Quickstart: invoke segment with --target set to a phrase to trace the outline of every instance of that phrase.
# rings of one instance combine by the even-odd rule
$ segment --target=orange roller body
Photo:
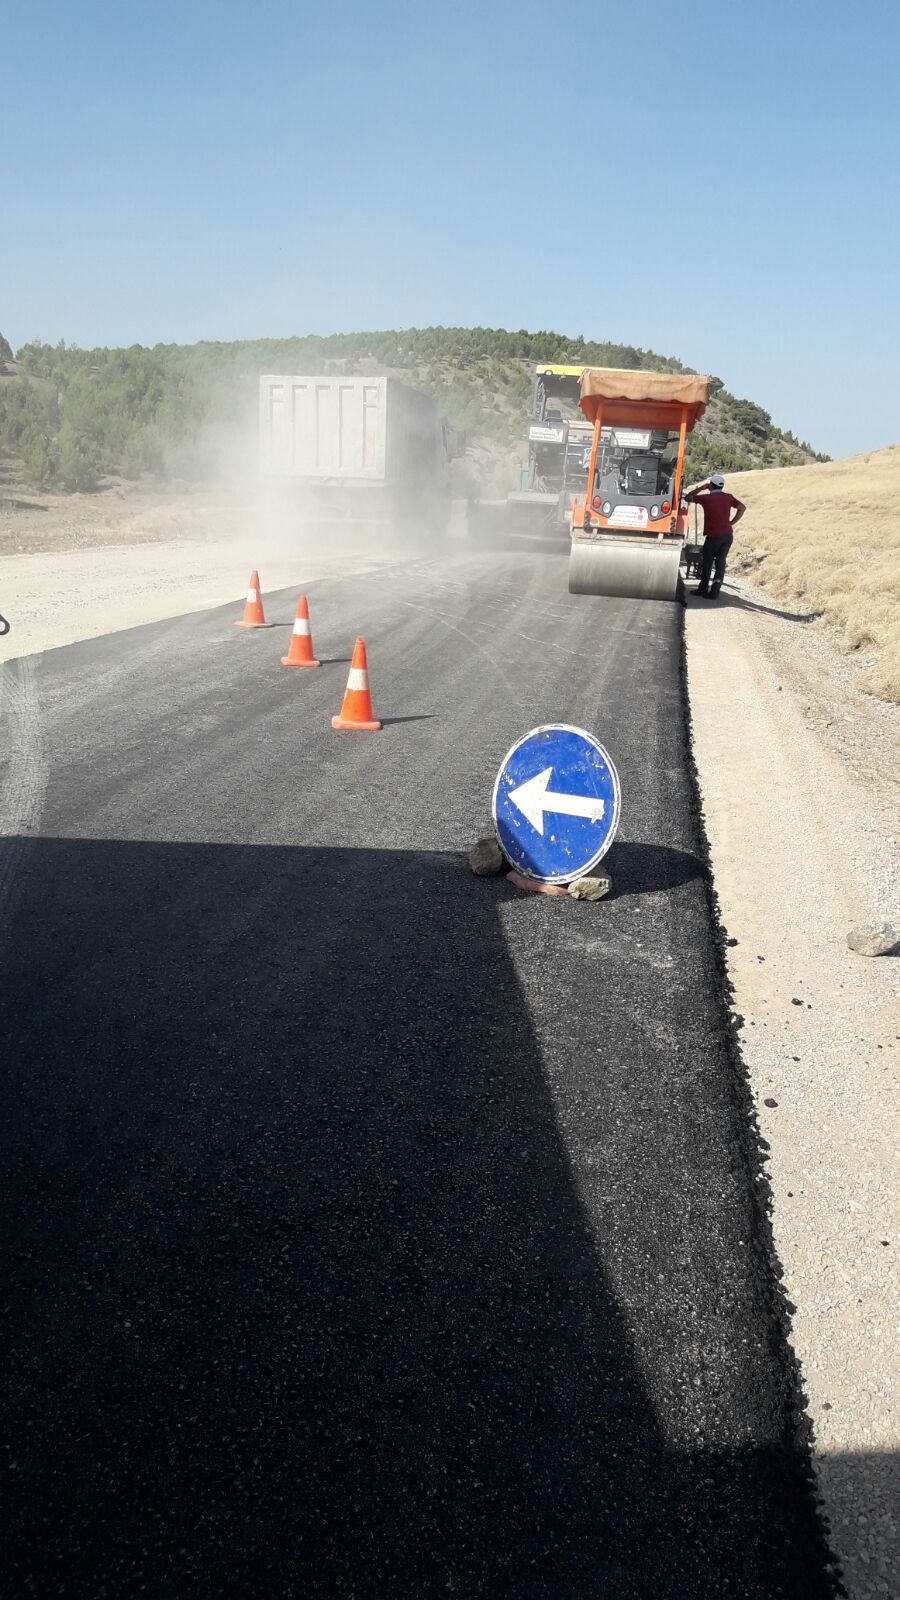
[[[347,685],[340,714],[332,718],[332,727],[339,730],[376,731],[382,727],[382,723],[374,718],[369,687],[366,650],[364,640],[359,637],[355,643]]]
[[[288,654],[281,659],[282,666],[318,668],[322,663],[314,656],[310,627],[308,603],[305,595],[301,595],[298,600],[290,645]]]
[[[250,576],[243,615],[234,625],[246,628],[258,628],[267,626],[262,603],[258,572],[254,570]]]

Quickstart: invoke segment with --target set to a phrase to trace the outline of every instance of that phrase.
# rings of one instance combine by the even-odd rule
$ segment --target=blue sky
[[[848,6],[832,0],[672,1],[518,0],[302,3],[298,0],[5,0],[0,152],[3,240],[0,262],[0,329],[16,346],[35,336],[90,345],[263,336],[437,323],[542,328],[647,346],[723,377],[730,390],[764,404],[776,422],[838,456],[900,440],[900,7],[876,0]]]

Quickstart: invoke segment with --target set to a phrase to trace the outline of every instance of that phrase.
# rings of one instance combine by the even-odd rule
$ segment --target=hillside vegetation
[[[566,338],[556,333],[452,328],[422,329],[234,342],[86,350],[64,344],[28,343],[15,353],[0,339],[0,451],[30,485],[38,489],[90,490],[106,476],[208,478],[220,469],[225,439],[239,435],[246,441],[255,435],[257,380],[262,372],[389,373],[436,397],[450,424],[465,430],[473,443],[509,448],[522,440],[536,361],[564,362],[671,371],[688,370],[679,361],[629,346]],[[769,414],[755,403],[732,396],[717,377],[709,410],[691,441],[687,475],[694,479],[719,466],[727,470],[802,464],[816,458],[810,446],[773,426]]]
[[[900,523],[896,508],[900,500],[900,444],[874,453],[806,468],[769,472],[752,471],[729,479],[728,486],[749,508],[736,533],[735,556],[739,565],[751,570],[752,578],[782,602],[797,603],[820,614],[844,651],[859,652],[866,665],[859,679],[860,688],[900,704]]]

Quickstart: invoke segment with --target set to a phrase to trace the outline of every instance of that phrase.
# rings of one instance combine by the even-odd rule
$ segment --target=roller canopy
[[[709,381],[708,376],[599,368],[587,368],[582,373],[580,391],[581,409],[590,422],[595,422],[601,411],[603,423],[607,425],[634,425],[646,428],[676,430],[680,427],[682,406],[688,407],[687,428],[689,432],[707,408]]]

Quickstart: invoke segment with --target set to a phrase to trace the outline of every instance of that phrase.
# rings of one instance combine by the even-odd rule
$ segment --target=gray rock
[[[862,955],[872,957],[891,953],[900,943],[900,926],[885,922],[884,923],[864,925],[854,929],[847,935],[847,943],[852,950]]]
[[[610,892],[612,885],[611,875],[604,872],[594,876],[587,876],[574,880],[568,887],[568,892],[571,897],[580,900],[596,901],[605,897]]]
[[[504,869],[505,861],[496,838],[491,837],[479,840],[472,848],[469,853],[468,859],[471,870],[477,875],[481,876],[498,874]]]

